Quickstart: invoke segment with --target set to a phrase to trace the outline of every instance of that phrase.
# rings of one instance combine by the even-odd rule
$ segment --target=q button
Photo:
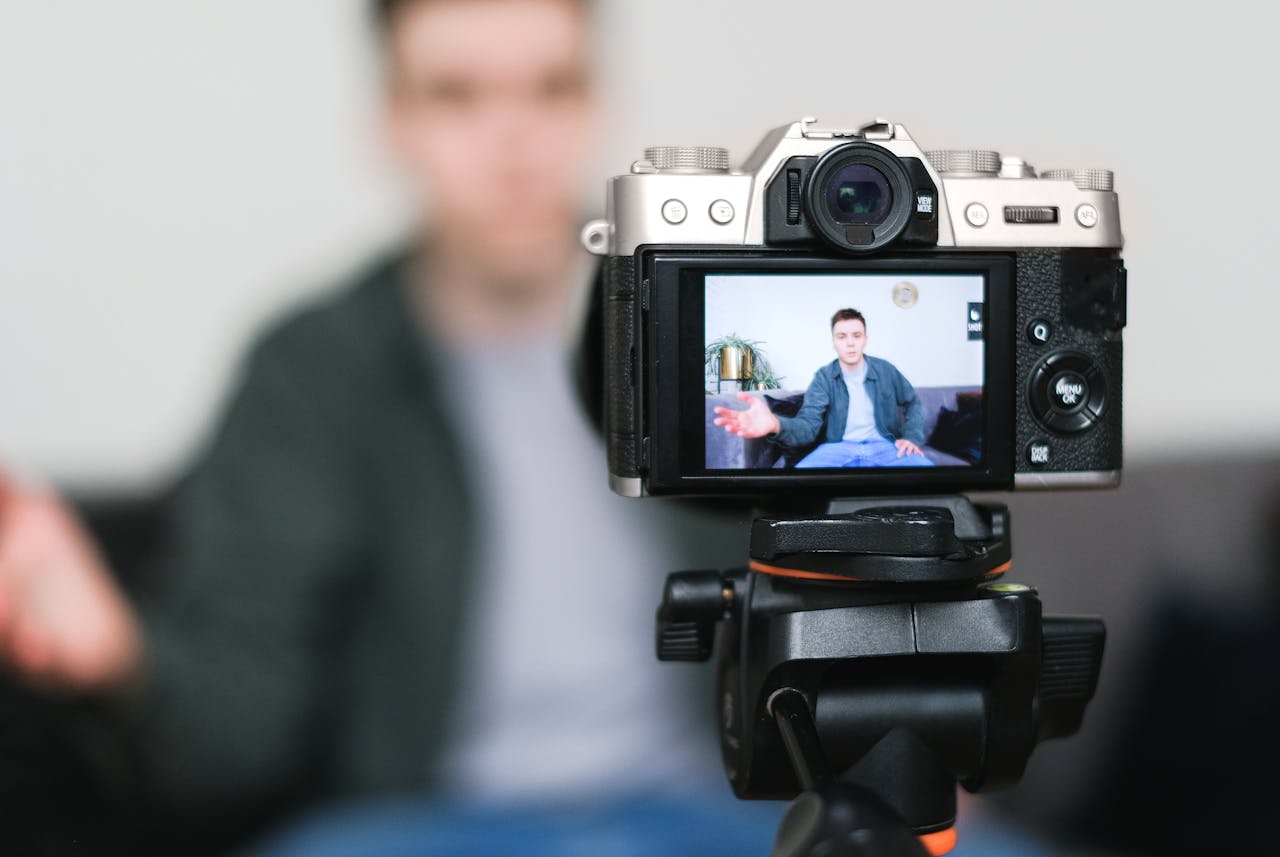
[[[1048,343],[1052,338],[1054,330],[1052,325],[1047,319],[1036,319],[1029,324],[1027,330],[1028,337],[1033,343],[1043,345]]]

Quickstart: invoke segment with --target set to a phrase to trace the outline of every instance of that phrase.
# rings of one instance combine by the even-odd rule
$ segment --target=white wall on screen
[[[892,361],[916,387],[945,386],[981,386],[983,375],[983,342],[967,338],[968,304],[983,300],[983,278],[975,275],[715,275],[706,278],[705,326],[708,342],[730,333],[758,342],[784,389],[805,389],[817,369],[835,359],[829,321],[837,310],[848,307],[861,311],[867,319],[867,354]],[[918,288],[919,300],[911,307],[899,307],[893,300],[893,288],[906,280]]]

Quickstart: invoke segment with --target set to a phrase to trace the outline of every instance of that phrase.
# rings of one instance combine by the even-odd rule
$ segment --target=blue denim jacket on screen
[[[825,442],[840,442],[845,434],[849,405],[849,395],[838,359],[817,371],[805,394],[803,404],[795,417],[778,417],[781,428],[777,436],[778,442],[791,447],[806,447],[817,439],[825,420],[826,432]],[[920,446],[924,443],[923,407],[912,385],[894,365],[887,360],[863,355],[868,367],[864,384],[874,410],[874,420],[877,431],[890,440],[907,439]]]

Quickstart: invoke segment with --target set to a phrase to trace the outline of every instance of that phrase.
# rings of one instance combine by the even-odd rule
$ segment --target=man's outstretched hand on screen
[[[779,420],[771,411],[763,398],[754,397],[745,392],[738,392],[737,398],[749,405],[745,410],[735,410],[719,406],[713,410],[718,415],[713,424],[724,427],[727,432],[746,438],[758,438],[779,432],[781,428]]]

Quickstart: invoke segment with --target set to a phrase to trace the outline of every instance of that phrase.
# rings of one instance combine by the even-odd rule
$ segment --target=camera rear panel
[[[633,257],[610,257],[605,264],[605,300],[608,450],[613,487],[622,494],[663,493],[693,494],[792,493],[830,496],[925,491],[1104,486],[1115,483],[1121,462],[1122,347],[1119,332],[1124,323],[1124,269],[1115,251],[1029,250],[1003,254],[944,253],[934,250],[881,258],[849,259],[772,252],[673,247],[647,248]],[[985,376],[980,380],[985,403],[984,458],[980,466],[915,473],[899,469],[807,472],[780,467],[717,472],[702,460],[701,420],[703,324],[696,298],[702,287],[680,280],[699,279],[713,272],[757,275],[772,271],[788,276],[896,275],[924,277],[981,272],[987,279]],[[786,294],[779,294],[779,307],[786,309]]]

